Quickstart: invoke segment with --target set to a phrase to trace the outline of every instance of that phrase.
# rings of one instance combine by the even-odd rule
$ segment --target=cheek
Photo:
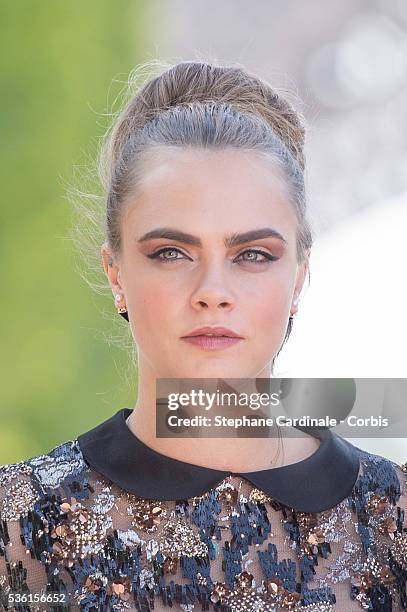
[[[241,295],[242,303],[247,305],[244,308],[250,317],[252,324],[257,328],[277,328],[285,325],[285,318],[289,309],[289,301],[291,284],[286,274],[281,274],[270,278],[254,291]]]
[[[137,287],[132,288],[130,301],[129,305],[134,325],[134,331],[136,335],[136,340],[140,345],[144,342],[150,342],[159,335],[162,339],[171,334],[174,324],[174,320],[180,320],[180,307],[177,302],[177,295],[168,284],[148,282],[141,282],[140,278]]]
[[[287,324],[286,321],[286,307],[284,299],[272,293],[264,292],[261,297],[251,309],[250,314],[250,321],[249,325],[252,331],[253,339],[255,345],[261,354],[264,349],[267,352],[277,346],[284,336]]]

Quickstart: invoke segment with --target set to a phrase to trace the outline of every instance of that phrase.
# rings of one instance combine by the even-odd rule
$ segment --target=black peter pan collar
[[[305,512],[318,512],[335,507],[351,493],[359,473],[359,456],[357,447],[328,429],[320,430],[316,435],[320,440],[320,446],[312,455],[296,463],[254,472],[230,472],[195,465],[172,458],[153,450],[136,437],[126,424],[126,419],[133,410],[129,408],[122,408],[110,418],[77,437],[78,444],[87,464],[125,490],[142,498],[162,500],[179,500],[201,495],[230,475],[243,477],[277,501],[297,510]]]

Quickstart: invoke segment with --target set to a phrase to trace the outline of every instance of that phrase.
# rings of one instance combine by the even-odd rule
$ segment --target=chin
[[[243,378],[252,376],[242,366],[237,364],[234,367],[233,364],[215,364],[211,367],[202,366],[202,368],[197,368],[187,376],[191,378]]]

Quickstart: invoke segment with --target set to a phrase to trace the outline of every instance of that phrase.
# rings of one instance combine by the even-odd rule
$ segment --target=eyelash
[[[174,247],[167,247],[159,250],[154,253],[147,255],[150,259],[157,259],[164,263],[170,263],[174,261],[179,261],[181,258],[171,258],[167,259],[158,257],[163,253],[169,251],[175,251],[179,253],[183,254],[180,250]],[[238,257],[248,252],[252,252],[257,253],[264,256],[268,261],[274,261],[279,258],[263,251],[255,249],[248,249],[240,253]],[[268,262],[263,260],[261,261],[256,261],[244,260],[248,263],[263,264]]]

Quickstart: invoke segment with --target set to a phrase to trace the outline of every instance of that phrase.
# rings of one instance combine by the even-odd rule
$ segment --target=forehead
[[[128,224],[143,229],[152,224],[190,225],[195,229],[209,227],[231,229],[231,222],[244,226],[261,226],[261,221],[279,223],[282,230],[288,233],[294,230],[297,222],[295,212],[289,200],[286,181],[282,173],[272,161],[261,156],[254,151],[226,150],[221,151],[165,147],[154,151],[145,158],[136,191],[128,200],[126,215]]]

